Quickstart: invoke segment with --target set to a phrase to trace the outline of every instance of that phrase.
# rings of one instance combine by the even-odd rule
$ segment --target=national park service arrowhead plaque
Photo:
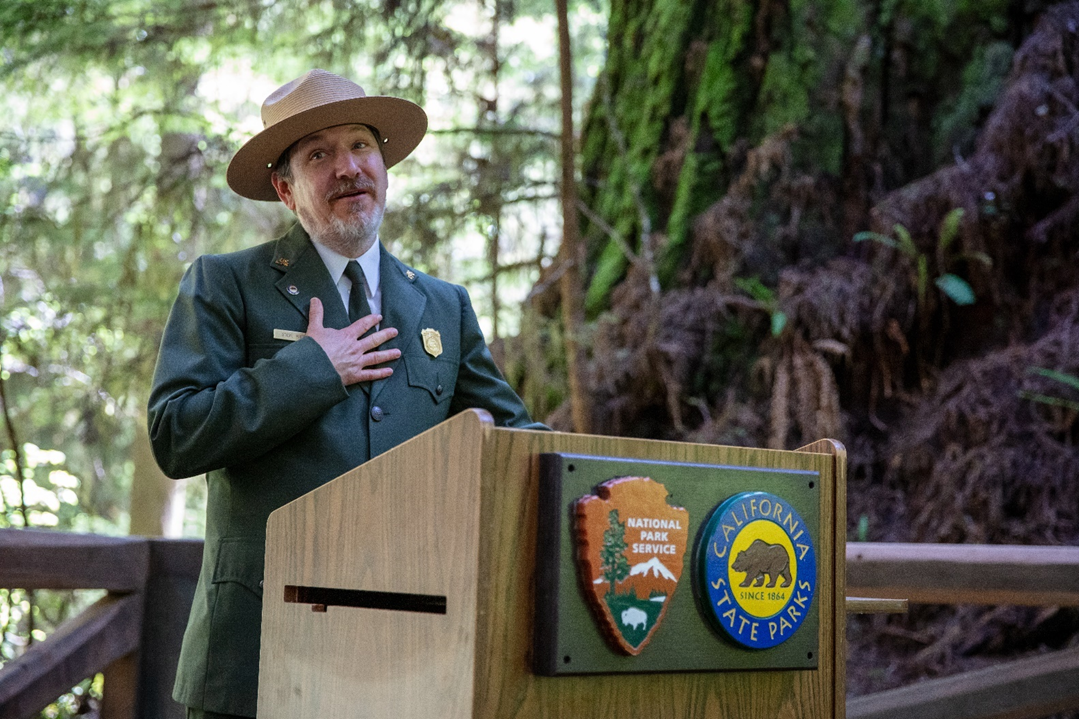
[[[668,492],[664,485],[647,477],[622,477],[599,484],[594,495],[587,495],[577,500],[574,509],[578,564],[582,586],[601,628],[613,645],[626,654],[638,656],[663,620],[682,573],[684,556],[688,543],[689,514],[686,509],[667,504]]]

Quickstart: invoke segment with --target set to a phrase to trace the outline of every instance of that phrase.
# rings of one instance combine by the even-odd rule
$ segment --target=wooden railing
[[[0,587],[31,589],[105,589],[107,595],[0,670],[0,719],[26,719],[40,711],[85,678],[104,672],[102,719],[183,719],[185,710],[170,697],[182,635],[201,564],[202,542],[197,540],[169,540],[132,537],[112,537],[44,531],[0,529]]]
[[[180,645],[203,553],[201,541],[107,537],[27,530],[0,530],[0,586],[30,589],[106,589],[108,595],[0,670],[0,719],[27,719],[82,680],[102,671],[106,675],[101,719],[183,719],[184,710],[169,697]],[[1079,547],[1044,547],[851,543],[847,550],[847,594],[860,597],[908,599],[919,604],[998,604],[1079,606]],[[1031,719],[1079,707],[1079,647],[848,700],[848,719]]]
[[[905,598],[916,604],[1004,604],[1034,606],[1079,606],[1079,547],[850,543],[847,548],[847,594],[856,596]],[[870,695],[847,699],[847,719],[1035,719],[1063,711],[1079,709],[1079,647],[1075,647]]]

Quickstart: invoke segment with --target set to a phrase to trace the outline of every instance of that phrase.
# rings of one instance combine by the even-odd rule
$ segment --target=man
[[[269,512],[468,407],[486,408],[500,425],[539,428],[493,364],[465,290],[409,268],[383,250],[378,238],[387,192],[387,168],[407,156],[425,135],[425,112],[411,102],[391,97],[367,97],[358,85],[330,73],[315,69],[273,93],[262,106],[265,129],[236,152],[226,175],[233,190],[253,200],[281,200],[300,220],[280,239],[232,254],[198,257],[184,276],[165,330],[149,403],[149,429],[155,456],[165,473],[175,478],[207,473],[208,493],[204,559],[180,659],[174,697],[189,708],[187,717],[254,716],[256,708],[265,530]]]

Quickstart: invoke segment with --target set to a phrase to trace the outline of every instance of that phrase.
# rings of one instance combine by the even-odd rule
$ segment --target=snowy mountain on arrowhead
[[[651,573],[653,577],[670,581],[677,582],[677,577],[669,570],[665,567],[658,557],[653,557],[646,562],[637,564],[632,567],[629,575],[630,577],[642,575],[647,576]]]

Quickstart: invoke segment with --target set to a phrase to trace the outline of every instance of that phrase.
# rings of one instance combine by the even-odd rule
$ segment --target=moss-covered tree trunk
[[[602,309],[629,261],[627,249],[643,257],[651,248],[641,246],[642,214],[648,214],[657,272],[664,286],[678,285],[677,272],[689,254],[695,219],[722,196],[740,171],[747,148],[758,145],[765,136],[797,128],[797,162],[839,178],[843,168],[845,133],[838,106],[849,53],[856,47],[864,10],[848,0],[798,4],[700,0],[691,3],[639,0],[613,3],[607,65],[598,85],[584,132],[583,145],[586,201],[599,219],[586,224],[593,270],[588,298],[591,311]]]

